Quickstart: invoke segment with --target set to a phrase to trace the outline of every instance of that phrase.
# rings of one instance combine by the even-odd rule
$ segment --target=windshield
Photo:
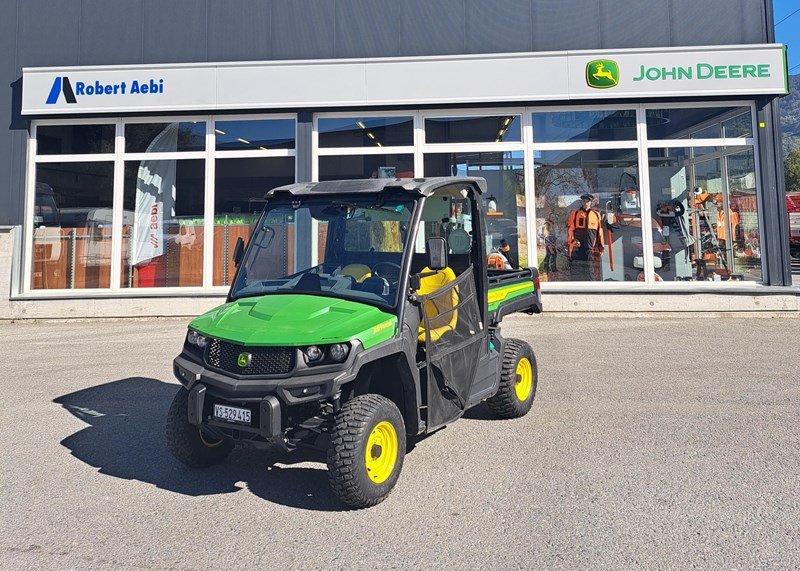
[[[268,202],[251,238],[247,252],[231,290],[231,299],[274,293],[299,293],[342,298],[383,306],[395,306],[407,236],[415,201],[402,193],[384,193],[370,195],[332,195],[312,197],[273,198]]]

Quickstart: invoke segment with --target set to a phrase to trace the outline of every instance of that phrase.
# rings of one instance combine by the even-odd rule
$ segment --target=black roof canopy
[[[486,180],[478,177],[432,177],[430,178],[398,179],[362,179],[299,183],[278,187],[269,191],[265,197],[274,196],[278,193],[286,193],[297,196],[309,196],[329,194],[362,193],[380,193],[392,190],[397,190],[407,192],[413,192],[426,197],[443,188],[453,186],[470,187],[479,193],[486,193]]]

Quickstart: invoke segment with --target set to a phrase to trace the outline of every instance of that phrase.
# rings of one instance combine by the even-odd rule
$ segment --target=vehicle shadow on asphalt
[[[322,511],[337,511],[349,509],[334,497],[327,485],[327,469],[293,465],[304,462],[325,460],[307,453],[282,454],[277,451],[235,450],[223,464],[199,470],[190,469],[173,458],[166,447],[164,430],[167,411],[178,386],[151,378],[131,377],[88,388],[56,398],[52,401],[89,425],[60,442],[79,460],[98,469],[100,473],[119,478],[144,482],[172,492],[193,496],[201,496],[237,492],[245,486],[255,495],[265,500],[294,508]]]
[[[491,412],[485,402],[483,402],[467,410],[461,418],[471,420],[497,420],[498,417]]]

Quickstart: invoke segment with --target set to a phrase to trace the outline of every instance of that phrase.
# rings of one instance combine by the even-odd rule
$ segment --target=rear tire
[[[168,448],[175,458],[191,468],[201,468],[220,463],[230,454],[234,447],[234,443],[228,439],[217,439],[201,432],[201,429],[188,422],[188,401],[189,391],[181,387],[172,402],[167,415],[166,428],[166,439]]]
[[[486,401],[491,411],[500,418],[509,419],[521,417],[528,413],[533,403],[537,387],[538,375],[536,361],[532,348],[523,340],[508,338],[504,344],[500,383],[497,393]]]
[[[406,450],[406,436],[403,418],[395,404],[383,395],[369,394],[355,397],[344,404],[335,418],[327,455],[329,483],[336,496],[344,503],[351,507],[362,508],[373,506],[383,501],[393,489],[401,471]]]

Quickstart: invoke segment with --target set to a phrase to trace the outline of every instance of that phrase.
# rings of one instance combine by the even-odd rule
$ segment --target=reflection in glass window
[[[731,107],[721,107],[719,108],[690,108],[668,109],[646,109],[646,116],[648,139],[711,138],[716,138],[720,136],[720,127],[722,122],[738,116],[737,122],[751,122],[751,115],[750,108],[746,107],[735,108]],[[741,136],[737,135],[726,134],[727,137]]]
[[[319,181],[346,179],[392,178],[412,178],[414,174],[414,166],[413,154],[387,154],[385,155],[319,156]]]
[[[36,177],[33,226],[33,256],[31,285],[34,289],[110,288],[110,271],[113,183],[113,162],[81,163],[40,163],[36,168]]]
[[[264,195],[270,189],[295,182],[295,157],[269,157],[271,158],[217,159],[215,170],[214,250],[213,285],[217,286],[230,284],[235,272],[232,256],[236,241],[240,237],[246,242],[265,205]]]
[[[729,138],[737,138],[741,137],[746,138],[752,137],[753,130],[751,113],[748,110],[748,112],[740,114],[723,122],[724,137]]]
[[[295,149],[295,121],[291,119],[275,119],[273,120],[250,120],[216,121],[215,126],[216,150],[258,150]]]
[[[481,198],[484,200],[488,234],[487,251],[501,251],[504,240],[510,247],[510,261],[513,266],[528,267],[527,246],[526,219],[527,214],[524,189],[524,169],[523,152],[519,152],[472,152],[450,153],[429,153],[424,156],[425,176],[468,176],[483,177],[487,182],[487,193]]]
[[[644,279],[644,256],[638,163],[636,150],[602,150],[535,152],[535,181],[538,245],[538,263],[543,280],[551,281],[639,281]],[[663,243],[658,227],[654,227],[654,243]]]
[[[318,119],[319,144],[320,148],[345,147],[376,147],[409,146],[413,145],[413,117],[406,116],[396,117],[376,117],[322,118]]]
[[[125,125],[125,152],[173,152],[204,151],[205,147],[206,124],[202,120],[193,122],[155,123],[131,123]]]
[[[36,131],[37,145],[37,155],[115,153],[115,125],[109,125],[60,125],[38,126]]]
[[[537,112],[532,114],[534,141],[538,143],[547,142],[580,142],[593,141],[636,140],[637,136],[636,110],[591,110],[583,111]]]
[[[141,161],[126,161],[124,177],[122,287],[157,287],[202,286],[202,277],[204,240],[204,203],[205,169],[203,160],[146,159]]]
[[[761,281],[760,239],[756,192],[756,177],[753,151],[751,147],[713,148],[706,149],[651,149],[649,153],[650,169],[650,196],[654,219],[658,220],[669,245],[668,255],[655,248],[657,281],[727,281],[738,280]]]
[[[474,117],[446,117],[425,119],[425,131],[426,143],[466,143],[489,142],[521,142],[521,126],[520,115],[504,115],[502,116]]]

